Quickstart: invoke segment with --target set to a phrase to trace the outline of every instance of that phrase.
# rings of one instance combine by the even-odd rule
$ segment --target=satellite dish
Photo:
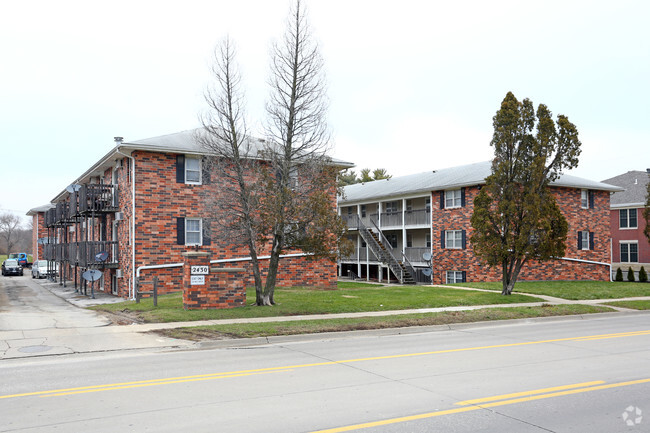
[[[82,186],[78,184],[72,184],[67,187],[66,186],[66,191],[70,193],[72,193],[76,192],[80,190]]]
[[[85,271],[82,275],[82,277],[86,280],[92,282],[96,281],[100,279],[103,273],[99,270],[93,269]]]
[[[95,255],[95,261],[100,262],[105,262],[108,257],[108,252],[104,251],[101,252]]]
[[[432,275],[432,273],[433,273],[431,268],[424,268],[422,271],[423,275],[427,276],[427,277]]]
[[[426,252],[422,254],[422,258],[426,261],[428,262],[429,261],[432,259],[432,254],[430,252]]]

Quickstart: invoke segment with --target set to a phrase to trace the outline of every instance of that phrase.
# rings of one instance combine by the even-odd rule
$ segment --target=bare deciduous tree
[[[15,245],[19,238],[18,235],[21,228],[21,221],[18,216],[9,212],[6,212],[0,215],[0,239],[5,249],[5,253],[8,254],[13,251]]]
[[[254,175],[257,171],[257,161],[253,159],[252,143],[247,133],[244,101],[240,86],[241,78],[235,63],[235,50],[230,39],[224,39],[215,50],[212,72],[215,82],[206,90],[205,97],[209,109],[201,118],[203,129],[196,139],[211,155],[208,161],[208,169],[214,169],[230,187],[221,188],[217,196],[210,194],[205,198],[214,222],[213,231],[228,242],[243,243],[247,246],[251,259],[256,290],[256,304],[263,305],[262,282],[258,258],[259,245],[258,240],[256,211],[258,204]]]
[[[291,12],[287,31],[282,42],[273,46],[270,83],[271,96],[267,106],[267,140],[254,140],[247,135],[243,98],[240,89],[240,77],[234,64],[234,49],[227,39],[217,48],[213,72],[217,83],[205,93],[210,112],[202,117],[203,129],[198,139],[212,155],[211,162],[229,187],[220,189],[217,195],[218,205],[212,211],[220,236],[231,242],[239,239],[247,244],[253,263],[258,305],[274,305],[274,293],[281,253],[287,249],[298,248],[313,258],[327,257],[335,260],[339,243],[344,242],[345,227],[336,212],[335,198],[337,169],[326,155],[329,138],[325,117],[327,107],[322,69],[323,62],[316,45],[312,42],[305,19],[302,3],[298,0]],[[258,260],[261,250],[271,245],[268,270],[263,287]]]
[[[281,42],[274,44],[272,51],[270,86],[271,94],[266,107],[268,144],[265,149],[265,155],[270,162],[265,177],[263,196],[265,202],[262,207],[265,232],[270,233],[271,253],[268,273],[264,289],[264,304],[269,305],[274,303],[273,297],[280,257],[285,248],[294,246],[318,255],[327,253],[328,246],[335,249],[330,241],[336,240],[340,234],[335,207],[323,193],[328,191],[327,179],[331,176],[330,161],[326,154],[329,141],[329,133],[326,121],[327,104],[323,71],[323,61],[317,45],[312,39],[302,2],[297,0],[291,11],[285,34]],[[337,187],[333,183],[329,192]]]

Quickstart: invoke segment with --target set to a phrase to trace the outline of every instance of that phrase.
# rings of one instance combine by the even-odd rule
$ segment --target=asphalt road
[[[235,349],[177,350],[164,353],[118,352],[6,360],[0,361],[0,431],[190,432],[312,432],[316,431],[411,432],[615,432],[650,431],[650,314],[623,314],[582,320],[554,320],[527,323],[474,326],[455,330],[379,336],[372,334],[328,340],[308,337],[289,343]]]

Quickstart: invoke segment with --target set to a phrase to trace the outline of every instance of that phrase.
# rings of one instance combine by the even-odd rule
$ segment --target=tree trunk
[[[266,280],[263,297],[263,305],[274,305],[274,292],[279,264],[282,240],[280,235],[276,234],[273,239],[273,242],[269,264],[269,267]]]

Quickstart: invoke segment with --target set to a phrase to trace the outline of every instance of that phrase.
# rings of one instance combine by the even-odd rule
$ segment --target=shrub
[[[634,282],[635,280],[634,272],[632,268],[631,267],[628,269],[627,276],[627,280],[631,282]]]
[[[638,276],[639,281],[642,282],[646,282],[648,281],[648,277],[646,272],[643,266],[641,266]]]
[[[620,267],[616,269],[615,281],[623,282],[623,276],[621,268]]]

